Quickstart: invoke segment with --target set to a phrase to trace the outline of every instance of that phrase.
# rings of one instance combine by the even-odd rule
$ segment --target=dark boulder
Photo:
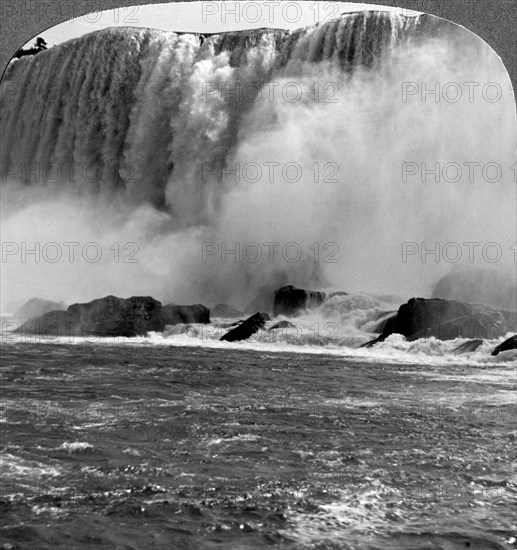
[[[291,285],[287,285],[275,291],[274,295],[273,312],[275,316],[282,314],[288,316],[293,316],[305,309],[314,308],[322,304],[325,299],[325,295],[323,292],[308,290],[297,288]]]
[[[497,356],[499,353],[510,350],[517,349],[517,335],[513,335],[513,336],[509,338],[500,344],[495,348],[491,354],[493,356]]]
[[[187,324],[198,323],[206,324],[210,323],[210,310],[206,307],[200,304],[190,305],[182,305],[168,304],[162,308],[162,317],[165,325]]]
[[[259,329],[264,328],[266,321],[270,320],[269,314],[265,313],[257,312],[224,335],[219,339],[222,341],[238,341],[247,339],[259,330]]]
[[[457,347],[453,350],[453,353],[457,354],[475,351],[475,350],[483,344],[483,340],[481,339],[472,339],[465,342]]]
[[[41,316],[52,311],[62,311],[66,309],[65,303],[46,300],[38,298],[32,298],[25,303],[16,313],[11,320],[18,322],[23,322],[34,317]]]
[[[243,312],[232,306],[227,304],[217,304],[209,309],[212,317],[227,318],[241,317],[243,314]]]
[[[413,298],[400,307],[396,315],[386,320],[382,333],[377,339],[364,345],[369,346],[383,340],[393,333],[401,334],[411,340],[433,336],[441,340],[448,340],[460,337],[465,338],[495,338],[505,334],[517,324],[517,316],[516,312],[493,310],[485,306],[468,304],[456,301],[451,301],[436,299]]]
[[[102,336],[124,336],[128,337],[140,335],[144,335],[150,331],[163,331],[164,325],[161,315],[162,306],[160,302],[151,297],[133,297],[126,299],[110,296],[82,304],[74,304],[69,307],[68,311],[78,316],[80,326],[83,331]]]
[[[79,335],[116,336],[132,337],[145,334],[150,331],[163,331],[164,323],[161,313],[161,303],[151,297],[133,297],[126,299],[110,296],[85,303],[71,305],[67,310],[62,312],[56,311],[50,312],[42,316],[29,319],[17,332],[29,332],[62,335],[70,334],[70,327],[74,326],[72,334]]]
[[[373,332],[380,334],[385,330],[387,324],[393,320],[396,315],[396,311],[388,312],[388,313],[381,311],[379,313],[379,317],[375,324],[375,325],[372,331]]]
[[[517,310],[517,285],[515,279],[515,273],[511,276],[506,275],[492,268],[484,268],[482,269],[471,269],[467,271],[456,271],[443,276],[436,284],[433,290],[432,298],[439,298],[449,300],[455,300],[468,303],[478,303],[498,309]]]

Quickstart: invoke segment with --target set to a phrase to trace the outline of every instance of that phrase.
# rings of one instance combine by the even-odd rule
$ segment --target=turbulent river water
[[[474,362],[421,363],[323,354],[248,349],[236,343],[225,348],[166,345],[148,342],[118,344],[108,341],[71,344],[24,342],[11,338],[2,346],[2,481],[0,538],[3,549],[75,549],[98,548],[137,549],[302,549],[474,549],[479,550],[516,548],[515,505],[517,486],[515,475],[515,366],[510,362],[486,365]]]
[[[434,17],[365,11],[299,30],[262,29],[207,35],[140,29],[104,29],[10,63],[1,85],[2,239],[11,247],[2,261],[2,315],[8,315],[33,295],[70,304],[113,294],[122,297],[151,295],[165,303],[231,304],[242,310],[258,296],[288,283],[307,288],[345,291],[297,317],[288,329],[270,332],[271,322],[245,344],[219,342],[231,320],[213,319],[210,325],[178,325],[135,339],[34,338],[2,333],[0,550],[87,549],[247,550],[266,548],[285,550],[483,550],[516,548],[516,351],[489,354],[507,335],[495,334],[474,352],[455,354],[460,341],[407,340],[394,334],[370,350],[358,346],[376,337],[375,325],[412,296],[429,296],[433,285],[453,268],[491,267],[515,275],[515,102],[507,72],[490,47],[466,30]],[[57,254],[74,244],[77,256],[48,256],[49,244]],[[304,254],[295,261],[283,253],[294,244]],[[241,253],[249,244],[259,248],[260,258]],[[97,260],[83,253],[90,245],[102,251]],[[488,244],[502,253],[497,261],[485,254]],[[453,101],[443,95],[443,88],[464,94]],[[461,258],[443,256],[452,246],[464,253]],[[290,166],[301,171],[298,180],[280,169]],[[442,168],[463,168],[460,179]],[[265,245],[284,251],[272,258]],[[485,167],[500,168],[498,179]],[[487,88],[502,95],[486,97]]]

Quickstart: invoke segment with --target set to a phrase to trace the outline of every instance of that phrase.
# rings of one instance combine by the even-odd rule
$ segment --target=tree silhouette
[[[26,50],[20,49],[14,54],[13,58],[18,58],[29,55],[34,55],[48,48],[46,42],[42,37],[37,37],[35,46]]]

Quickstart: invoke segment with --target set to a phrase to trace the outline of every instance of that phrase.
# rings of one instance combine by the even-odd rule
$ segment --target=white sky
[[[172,31],[203,32],[214,32],[265,27],[270,27],[290,29],[308,26],[320,21],[326,21],[346,12],[372,9],[390,11],[412,15],[418,14],[411,10],[360,3],[303,1],[299,2],[272,1],[262,2],[219,2],[203,1],[145,5],[119,8],[112,10],[106,10],[75,18],[53,27],[39,34],[51,46],[91,32],[109,27],[146,27]]]

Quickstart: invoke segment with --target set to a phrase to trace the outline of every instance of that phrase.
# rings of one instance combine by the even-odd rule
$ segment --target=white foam
[[[93,449],[93,445],[87,442],[65,442],[61,444],[60,449],[63,449],[69,452],[69,453],[80,452],[91,449]]]
[[[468,340],[461,338],[445,341],[432,337],[409,341],[399,334],[394,334],[370,348],[359,347],[379,336],[375,331],[380,323],[394,311],[398,302],[396,297],[377,297],[362,293],[334,296],[313,310],[304,312],[295,318],[277,317],[267,322],[265,327],[245,341],[235,342],[220,341],[221,337],[232,329],[229,325],[241,319],[213,319],[211,324],[180,324],[166,327],[163,332],[150,332],[146,337],[124,338],[88,338],[93,345],[107,345],[201,347],[213,349],[252,350],[263,352],[279,352],[320,354],[372,363],[431,365],[465,365],[495,367],[503,367],[517,363],[517,350],[509,350],[492,358],[491,353],[496,346],[512,335],[510,333],[497,339],[486,340],[474,351],[457,354],[454,350]],[[39,337],[32,335],[14,335],[8,332],[7,339],[12,342],[21,341],[31,342]],[[68,339],[63,337],[57,342],[71,345],[86,344],[83,338]],[[280,329],[270,330],[278,321],[288,321],[292,326]],[[41,343],[56,342],[56,336],[48,339],[35,340]]]
[[[7,453],[0,453],[0,459],[2,466],[2,476],[5,478],[11,478],[17,481],[32,479],[38,479],[45,476],[56,477],[63,475],[63,472],[58,468],[53,466],[47,465],[35,460],[24,459],[24,458]]]

